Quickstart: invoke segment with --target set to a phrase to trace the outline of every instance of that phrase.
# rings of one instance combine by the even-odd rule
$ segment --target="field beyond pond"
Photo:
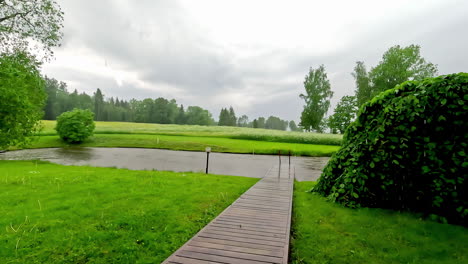
[[[108,168],[65,166],[33,161],[0,161],[0,263],[160,263],[229,205],[258,180],[253,178],[153,171],[136,171]]]
[[[285,153],[291,151],[293,155],[304,156],[330,156],[337,151],[341,142],[342,135],[294,132],[236,127],[202,126],[149,124],[141,123],[113,122],[96,122],[95,135],[81,144],[81,146],[96,147],[132,147],[155,148],[178,150],[204,151],[206,147],[210,147],[215,152],[270,154],[277,154],[279,150]],[[29,148],[63,147],[68,145],[60,140],[54,129],[56,121],[42,121],[43,129],[38,138]]]

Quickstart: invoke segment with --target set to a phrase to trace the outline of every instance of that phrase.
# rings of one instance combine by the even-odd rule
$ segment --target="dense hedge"
[[[79,143],[83,141],[87,138],[92,135],[95,128],[94,119],[94,114],[90,110],[74,109],[74,110],[62,113],[57,119],[56,130],[59,136],[65,141],[69,143]]]
[[[425,213],[453,223],[465,224],[468,213],[467,201],[468,181],[468,161],[466,156],[468,140],[468,73],[460,73],[417,81],[406,82],[382,93],[360,108],[356,121],[347,128],[343,140],[342,147],[331,159],[325,168],[316,186],[313,190],[333,200],[351,207],[361,206],[411,210]]]

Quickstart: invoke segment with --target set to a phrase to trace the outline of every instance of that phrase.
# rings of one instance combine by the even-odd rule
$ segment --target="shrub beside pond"
[[[83,141],[87,138],[92,135],[95,127],[94,120],[94,114],[90,110],[74,109],[74,110],[62,113],[61,115],[57,117],[56,131],[63,140],[69,143],[79,143]]]
[[[417,81],[406,82],[382,93],[361,107],[356,121],[349,126],[344,135],[342,147],[331,159],[313,190],[347,206],[354,207],[364,206],[397,209],[407,209],[433,215],[443,220],[466,225],[468,212],[467,199],[467,187],[468,164],[466,153],[468,142],[468,73],[460,73]]]

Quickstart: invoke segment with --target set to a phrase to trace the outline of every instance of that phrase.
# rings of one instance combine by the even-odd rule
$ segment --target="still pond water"
[[[44,149],[33,149],[13,151],[0,154],[0,160],[42,160],[65,165],[86,165],[100,167],[110,167],[125,168],[135,170],[164,170],[182,172],[204,172],[206,167],[206,162],[207,154],[203,152],[177,151],[154,149],[130,148],[48,148]],[[279,165],[279,156],[265,155],[210,153],[209,158],[209,172],[215,174],[243,176],[260,178],[264,176],[272,166]],[[295,175],[296,179],[300,181],[309,181],[316,180],[320,175],[321,171],[328,161],[329,158],[319,157],[291,157],[291,173]],[[280,158],[282,166],[289,166],[289,160],[286,155]]]

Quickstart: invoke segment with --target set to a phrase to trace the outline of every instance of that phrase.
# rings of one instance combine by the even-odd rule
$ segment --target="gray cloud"
[[[353,94],[354,82],[350,74],[356,61],[363,60],[369,68],[377,64],[385,50],[394,45],[418,44],[422,46],[422,54],[428,60],[438,65],[441,74],[468,70],[468,56],[465,50],[468,45],[468,35],[464,34],[468,20],[468,1],[445,1],[416,14],[402,10],[387,19],[366,25],[353,22],[346,26],[344,34],[351,36],[347,42],[321,53],[313,49],[315,40],[311,38],[309,43],[297,43],[297,48],[277,46],[261,47],[255,44],[260,39],[247,39],[241,44],[229,44],[211,39],[210,33],[193,21],[183,4],[173,0],[151,1],[82,0],[78,1],[60,1],[65,13],[65,35],[60,52],[71,52],[82,49],[96,55],[102,62],[118,72],[133,72],[139,81],[123,79],[119,86],[114,77],[82,70],[73,65],[63,68],[46,67],[48,76],[70,82],[70,87],[85,91],[94,91],[97,87],[102,88],[106,95],[128,99],[132,98],[159,97],[174,98],[185,105],[199,105],[210,110],[216,118],[221,107],[233,105],[239,114],[247,113],[251,119],[261,116],[276,115],[286,119],[298,120],[302,109],[302,102],[298,95],[303,91],[303,80],[310,67],[316,67],[321,64],[325,64],[334,92],[333,105],[344,95]],[[327,27],[327,20],[321,25],[311,25],[307,34],[314,34],[314,26]],[[288,28],[280,30],[303,30],[304,26],[298,24],[298,29]],[[332,21],[341,19],[330,14]],[[336,36],[337,41],[344,39]],[[286,32],[278,31],[280,35]],[[316,39],[322,38],[317,34]]]

